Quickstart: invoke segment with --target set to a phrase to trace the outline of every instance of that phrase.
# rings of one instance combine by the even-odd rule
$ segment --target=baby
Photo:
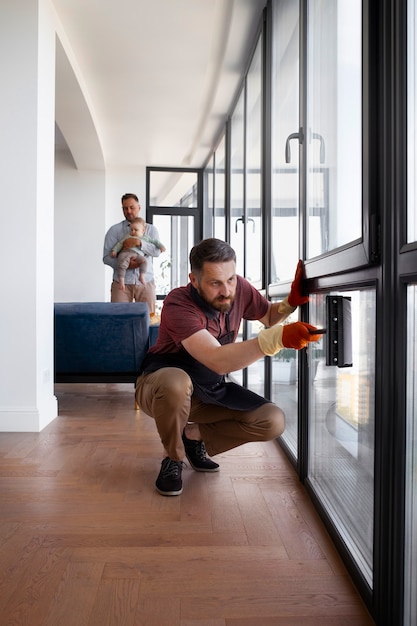
[[[117,256],[117,266],[119,282],[119,289],[125,291],[125,275],[130,263],[130,259],[134,259],[140,263],[139,268],[139,279],[144,285],[146,281],[144,277],[147,267],[147,262],[140,245],[139,239],[156,245],[163,253],[167,248],[159,241],[151,238],[145,235],[146,223],[143,218],[138,217],[132,220],[130,227],[130,233],[118,242],[111,250],[110,255],[113,258]],[[137,240],[139,245],[135,246],[133,240]]]

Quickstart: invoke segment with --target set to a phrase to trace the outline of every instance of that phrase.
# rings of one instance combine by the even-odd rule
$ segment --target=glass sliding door
[[[261,33],[250,66],[247,77],[246,86],[247,95],[246,134],[245,148],[246,154],[246,165],[245,180],[246,190],[245,197],[246,201],[245,240],[244,246],[245,262],[245,276],[253,285],[259,289],[263,288],[262,261],[263,248],[262,199],[262,107],[263,103],[262,92],[262,69],[263,65],[262,52],[263,37]],[[247,368],[247,386],[254,392],[264,395],[264,359],[261,359]],[[255,325],[248,322],[246,326],[246,337],[249,339],[257,335],[259,328]]]
[[[300,109],[299,105],[300,89],[300,4],[291,0],[285,0],[273,3],[272,8],[273,31],[272,58],[272,94],[271,119],[272,135],[271,148],[272,170],[271,243],[269,296],[272,301],[282,300],[288,292],[288,286],[283,290],[277,284],[282,281],[287,281],[293,277],[297,262],[301,255],[299,248],[299,191],[300,179],[298,130],[300,125]],[[284,410],[286,417],[286,428],[281,438],[296,460],[298,457],[298,352],[287,348],[270,360],[270,399]],[[297,321],[299,314],[297,310],[288,321]]]
[[[263,288],[262,261],[263,247],[262,200],[262,157],[263,59],[263,37],[261,32],[258,39],[242,91],[232,115],[230,123],[230,243],[236,252],[237,260],[236,266],[237,274],[244,276],[257,288]],[[233,376],[257,393],[264,394],[264,360],[260,360],[242,372],[234,372]],[[238,339],[250,338],[256,334],[256,326],[249,324],[242,324]]]
[[[246,136],[245,146],[246,150],[245,195],[246,204],[245,237],[245,276],[256,288],[262,288],[262,209],[261,205],[262,183],[262,102],[262,46],[263,38],[261,34],[258,41],[247,76],[246,89],[247,93]]]
[[[258,288],[262,288],[262,210],[261,206],[262,188],[262,75],[262,35],[260,35],[251,62],[243,89],[231,118],[230,195],[231,217],[230,242],[237,254],[237,273],[244,276]]]

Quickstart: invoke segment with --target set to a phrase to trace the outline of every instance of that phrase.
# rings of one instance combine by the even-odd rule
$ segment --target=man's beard
[[[212,300],[208,299],[203,291],[198,287],[198,292],[202,299],[214,309],[224,313],[229,311],[233,303],[235,296],[231,295],[227,298],[222,297],[224,296],[219,296]]]

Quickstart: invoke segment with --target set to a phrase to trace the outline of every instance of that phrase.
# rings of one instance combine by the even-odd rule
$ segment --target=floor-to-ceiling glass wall
[[[286,430],[281,440],[312,497],[368,606],[382,623],[409,626],[416,625],[417,543],[417,410],[417,199],[417,78],[416,9],[414,0],[385,0],[379,4],[365,0],[270,0],[271,38],[271,99],[262,110],[270,108],[271,126],[261,132],[270,150],[271,172],[261,174],[261,182],[270,188],[271,202],[260,208],[269,217],[267,235],[270,239],[267,296],[275,302],[288,293],[298,258],[304,258],[310,302],[292,315],[289,321],[301,319],[328,330],[318,343],[301,352],[285,349],[273,359],[266,359],[266,389],[286,414]],[[251,235],[251,224],[247,210],[253,205],[245,177],[252,167],[247,120],[256,100],[249,95],[249,73],[231,117],[230,239],[236,250],[247,252],[244,230]],[[245,384],[262,393],[263,366],[255,376],[256,368],[249,368]],[[409,56],[405,59],[404,31],[398,29],[407,6]],[[257,333],[256,324],[248,326],[249,337]],[[240,272],[252,270],[250,264],[238,267]],[[252,128],[259,127],[255,113]]]
[[[314,290],[310,294],[310,304],[292,316],[291,322],[299,317],[328,330],[327,335],[303,354],[286,349],[272,359],[272,399],[284,409],[288,421],[282,441],[299,462],[302,475],[370,589],[373,583],[375,421],[374,409],[375,380],[376,294],[374,275],[368,276],[364,267],[369,247],[363,226],[368,218],[363,201],[363,28],[361,0],[311,0],[299,3],[288,0],[275,0],[272,4],[273,21],[272,192],[272,249],[269,294],[273,300],[286,294],[299,257],[305,259],[307,278],[314,278]],[[330,360],[328,343],[337,341],[342,352],[342,338],[329,333],[332,320],[327,303],[332,295],[337,302],[349,302],[349,315],[345,313],[344,325],[351,343],[349,363],[334,351]],[[362,269],[361,288],[355,288],[348,273],[355,266]],[[285,366],[289,373],[285,383],[282,372]],[[296,371],[302,372],[303,380],[297,380]],[[333,288],[320,289],[326,283]],[[345,271],[337,276],[336,269]]]

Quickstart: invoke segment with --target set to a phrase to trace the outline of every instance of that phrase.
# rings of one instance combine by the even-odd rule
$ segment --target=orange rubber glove
[[[294,322],[296,323],[288,324],[283,326],[282,341],[284,347],[300,350],[306,346],[311,342],[316,342],[323,336],[319,334],[315,335],[310,333],[309,329],[313,331],[315,327],[307,323],[301,322]]]
[[[265,355],[272,356],[285,347],[299,350],[303,348],[311,342],[318,341],[323,335],[318,335],[310,334],[309,329],[316,329],[312,325],[302,322],[296,322],[291,324],[281,325],[276,325],[269,328],[263,329],[258,333],[258,341],[260,348]]]
[[[292,307],[296,307],[305,304],[309,301],[309,297],[302,294],[302,286],[304,275],[304,266],[301,258],[298,262],[294,279],[291,285],[291,290],[288,296],[288,302]]]

